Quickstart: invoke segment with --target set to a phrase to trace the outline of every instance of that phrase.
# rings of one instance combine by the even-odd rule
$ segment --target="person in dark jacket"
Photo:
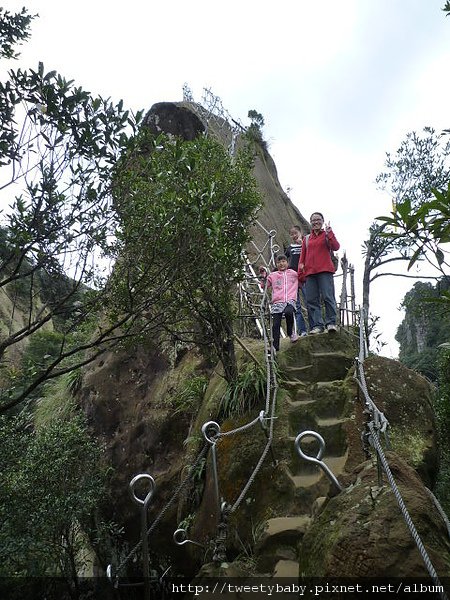
[[[293,225],[289,232],[291,242],[285,250],[285,254],[289,262],[289,268],[297,272],[302,247],[303,233],[301,227],[297,225]],[[307,336],[307,323],[303,315],[301,298],[303,298],[303,303],[307,309],[307,302],[304,281],[299,280],[299,285],[296,306],[296,318],[297,332],[299,336]],[[310,321],[309,314],[308,312],[308,321]]]
[[[324,225],[324,218],[321,212],[315,212],[310,216],[311,233],[304,238],[300,255],[298,271],[299,280],[306,279],[306,294],[311,324],[310,334],[322,333],[326,329],[330,334],[337,331],[336,321],[337,315],[333,275],[335,271],[330,252],[338,250],[340,246],[329,224]],[[325,307],[325,324],[322,313],[321,297]]]

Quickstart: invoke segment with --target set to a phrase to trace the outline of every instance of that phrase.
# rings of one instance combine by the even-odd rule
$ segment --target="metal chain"
[[[274,421],[278,385],[274,365],[273,356],[273,352],[268,353],[268,340],[266,326],[264,316],[267,291],[265,286],[263,297],[261,303],[261,317],[264,324],[263,329],[267,371],[267,382],[266,405],[266,410],[264,414],[267,415],[270,407],[270,419],[269,433],[265,447],[257,464],[238,498],[231,508],[231,513],[235,512],[245,497],[249,489],[257,475],[271,447],[273,439]],[[270,393],[272,390],[272,401],[270,404]]]

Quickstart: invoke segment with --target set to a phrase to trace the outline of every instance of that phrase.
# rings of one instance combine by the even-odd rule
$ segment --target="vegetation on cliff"
[[[123,315],[114,322],[98,318],[104,303],[106,274],[100,260],[115,224],[110,199],[111,169],[137,129],[142,113],[133,114],[123,108],[123,104],[94,96],[53,71],[46,72],[40,62],[35,69],[10,71],[0,86],[1,125],[0,130],[0,163],[4,175],[2,193],[10,206],[2,216],[0,276],[1,312],[0,360],[2,365],[26,345],[29,337],[57,325],[60,336],[58,351],[43,365],[38,365],[18,387],[3,376],[0,397],[0,412],[20,405],[43,382],[76,368],[117,343],[133,315]],[[27,39],[32,18],[25,9],[15,16],[2,9],[0,35],[0,57],[15,57],[14,47],[17,42]],[[88,322],[92,325],[88,336],[82,337],[74,334]]]
[[[136,150],[125,157],[117,166],[114,187],[115,204],[119,217],[116,242],[111,248],[116,264],[110,283],[112,306],[118,313],[135,312],[138,306],[143,319],[162,335],[166,332],[174,340],[194,343],[208,351],[212,348],[214,358],[222,362],[226,379],[231,382],[237,378],[237,367],[234,349],[233,333],[235,285],[242,280],[244,269],[243,249],[249,240],[249,227],[254,220],[261,201],[251,172],[252,156],[244,150],[232,158],[219,142],[210,137],[202,136],[188,142],[162,135],[156,137],[144,130],[136,140]]]
[[[2,417],[0,421],[0,443],[2,450],[0,461],[0,573],[2,577],[65,577],[73,590],[77,588],[79,574],[85,565],[82,551],[86,546],[85,534],[99,538],[100,530],[94,525],[93,516],[105,492],[106,470],[101,465],[101,450],[97,442],[90,436],[82,419],[78,415],[64,420],[55,417],[37,430],[33,430],[32,424],[25,417],[11,418]]]

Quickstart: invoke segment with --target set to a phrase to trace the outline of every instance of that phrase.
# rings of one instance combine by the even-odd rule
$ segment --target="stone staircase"
[[[284,420],[288,435],[285,441],[284,456],[288,457],[285,464],[286,474],[293,488],[292,514],[270,519],[258,550],[259,560],[258,567],[264,572],[270,572],[276,577],[298,577],[298,546],[314,515],[325,500],[330,488],[334,486],[319,467],[302,459],[295,450],[294,442],[298,434],[306,430],[316,431],[324,438],[326,445],[323,460],[339,480],[339,475],[344,472],[348,457],[348,444],[345,425],[348,421],[346,410],[349,394],[348,386],[343,381],[354,362],[355,351],[353,341],[345,331],[334,335],[324,334],[302,338],[294,345],[288,345],[288,340],[284,341],[278,360],[281,375],[280,390],[283,395],[283,411],[279,418]],[[316,458],[319,448],[317,440],[307,437],[302,440],[302,451]]]

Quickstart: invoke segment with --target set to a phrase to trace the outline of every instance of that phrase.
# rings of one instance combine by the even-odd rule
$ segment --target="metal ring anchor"
[[[259,414],[259,422],[266,438],[267,439],[269,439],[269,436],[268,429],[266,421],[277,418],[278,417],[273,417],[265,416],[265,411],[261,410]],[[270,454],[271,452],[273,466],[275,467],[279,464],[275,456],[272,444],[270,446]]]
[[[144,596],[145,600],[150,600],[151,594],[150,586],[149,582],[150,574],[148,537],[147,533],[148,525],[147,518],[148,506],[155,490],[155,481],[151,475],[143,473],[135,476],[131,481],[129,485],[129,490],[133,501],[141,507],[141,531],[142,553],[144,584]],[[136,484],[143,480],[149,481],[149,490],[144,499],[137,497],[135,490]]]
[[[325,441],[319,433],[308,430],[300,433],[296,438],[294,444],[298,454],[302,458],[307,461],[317,465],[321,468],[330,480],[341,492],[343,489],[335,476],[326,464],[321,460],[325,450]],[[319,443],[319,449],[315,457],[305,454],[302,449],[300,443],[304,437],[314,437]]]
[[[145,474],[138,474],[130,481],[129,486],[130,493],[134,502],[139,505],[143,505],[148,504],[154,492],[156,485],[154,479],[151,475],[143,473]],[[138,497],[135,492],[135,488],[137,483],[142,480],[146,480],[150,482],[150,488],[147,494],[144,499]]]
[[[209,421],[203,424],[201,431],[204,437],[207,442],[212,445],[216,443],[217,439],[217,436],[220,432],[220,427],[218,423],[214,421]]]
[[[262,428],[265,432],[267,430],[267,426],[265,420],[266,422],[265,411],[263,410],[261,410],[259,414],[259,421]]]
[[[106,576],[107,578],[113,586],[113,587],[117,589],[119,584],[119,579],[117,575],[113,576],[113,566],[114,565],[110,564],[107,567],[106,572]]]
[[[174,542],[179,546],[186,545],[184,544],[190,543],[198,546],[203,548],[205,546],[204,545],[198,542],[191,540],[187,538],[187,530],[182,528],[179,528],[174,532],[173,537]]]
[[[221,507],[219,487],[218,476],[217,464],[216,447],[217,437],[220,432],[220,428],[219,424],[213,421],[205,422],[202,428],[202,433],[205,439],[211,446],[211,453],[213,473],[214,487],[214,491],[217,505],[218,515],[220,515]]]

